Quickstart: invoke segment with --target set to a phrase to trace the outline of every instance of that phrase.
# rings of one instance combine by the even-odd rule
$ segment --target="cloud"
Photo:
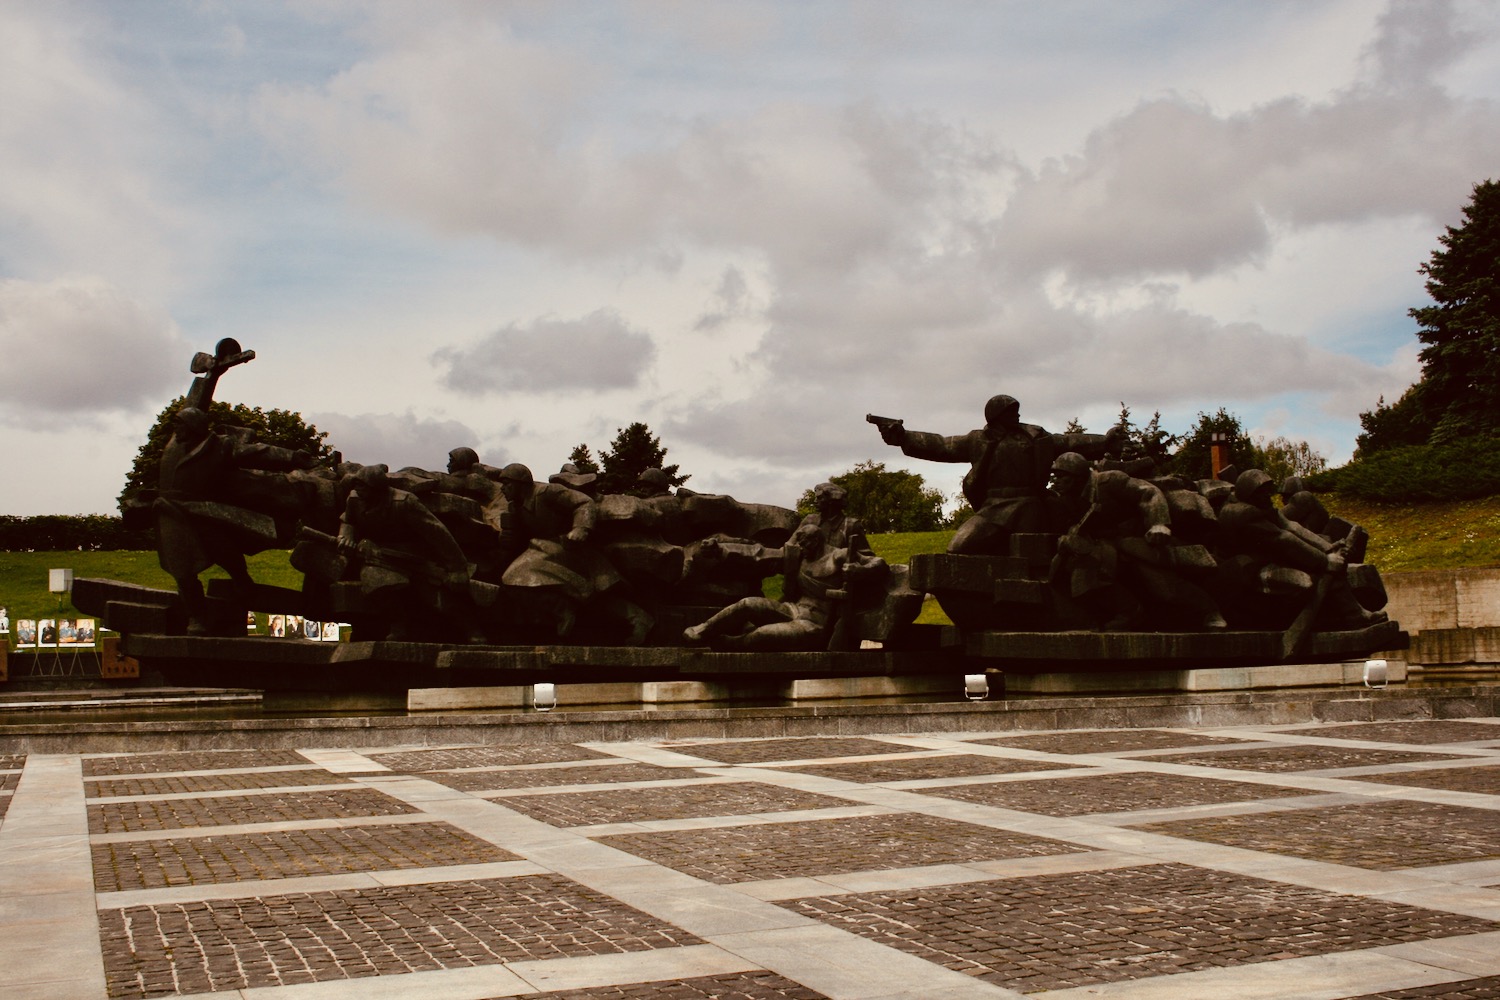
[[[60,280],[42,283],[0,279],[0,357],[6,358],[8,374],[0,415],[5,422],[28,425],[59,423],[67,419],[137,409],[186,390],[191,375],[188,369],[193,350],[171,319],[160,311],[139,303],[115,286],[99,281]]]
[[[95,13],[74,5],[0,4],[0,89],[6,106],[0,119],[0,223],[7,239],[6,265],[11,274],[44,279],[62,273],[100,275],[134,288],[146,284],[162,293],[179,285],[181,269],[205,255],[209,242],[193,229],[200,220],[179,189],[169,192],[167,174],[192,146],[136,88],[122,84],[120,65],[103,54],[109,33]]]
[[[358,414],[322,413],[308,414],[307,421],[328,434],[326,443],[343,454],[344,460],[368,464],[384,463],[393,469],[410,466],[428,469],[443,469],[446,464],[448,452],[458,447],[473,447],[488,459],[479,447],[480,436],[462,422],[418,416],[413,410],[402,413],[366,413]]]
[[[493,332],[469,348],[446,347],[433,353],[432,360],[446,369],[440,377],[444,386],[467,394],[478,395],[504,391],[554,392],[570,390],[603,390],[635,387],[656,356],[655,346],[647,333],[632,328],[613,310],[603,309],[576,320],[541,318],[527,325],[511,324]]]
[[[1463,53],[1471,38],[1453,22],[1452,4],[1394,5],[1382,19],[1368,53],[1373,73],[1318,104],[1287,96],[1238,114],[1220,115],[1207,104],[1177,96],[1152,99],[1093,131],[1080,154],[1052,160],[1022,177],[995,230],[1000,259],[1022,274],[1040,275],[1056,270],[1078,283],[1134,281],[1169,275],[1200,277],[1263,259],[1281,227],[1306,227],[1421,214],[1436,222],[1448,222],[1454,204],[1500,160],[1500,106],[1493,101],[1458,99],[1430,82],[1434,72]]]

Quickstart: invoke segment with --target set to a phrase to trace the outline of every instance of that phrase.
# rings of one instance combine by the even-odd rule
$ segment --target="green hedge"
[[[105,515],[51,515],[29,516],[0,515],[0,551],[26,552],[33,551],[88,551],[151,550],[155,548],[154,531],[127,529],[120,517]]]
[[[1306,486],[1317,492],[1332,492],[1378,503],[1413,503],[1468,500],[1500,495],[1500,437],[1483,437],[1442,445],[1420,445],[1391,448],[1340,467],[1307,477]]]

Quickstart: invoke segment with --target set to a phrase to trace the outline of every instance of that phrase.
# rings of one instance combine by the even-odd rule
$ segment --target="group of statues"
[[[1224,469],[1217,479],[1191,481],[1175,476],[1155,476],[1153,461],[1129,454],[1127,438],[1118,427],[1103,435],[1051,433],[1020,421],[1018,401],[1002,394],[987,401],[984,427],[955,437],[907,430],[899,419],[870,416],[886,442],[914,458],[970,464],[963,487],[974,513],[957,531],[948,550],[953,555],[1005,557],[1013,535],[1057,535],[1057,546],[1046,577],[1055,627],[1103,630],[1209,630],[1235,628],[1357,629],[1385,621],[1383,589],[1373,568],[1361,565],[1367,536],[1359,527],[1332,518],[1295,477],[1281,485],[1282,507],[1273,504],[1278,486],[1261,470]]]
[[[845,490],[828,482],[814,488],[815,512],[803,518],[788,509],[677,489],[660,469],[647,469],[630,494],[598,494],[598,477],[568,464],[541,482],[526,465],[485,466],[471,447],[454,448],[443,471],[316,461],[312,455],[256,443],[241,431],[211,427],[207,411],[220,375],[255,356],[224,340],[214,354],[194,357],[194,379],[161,460],[158,492],[150,501],[158,525],[161,565],[175,578],[189,633],[210,634],[222,603],[208,598],[198,575],[213,564],[227,570],[239,620],[257,598],[244,555],[270,548],[289,548],[318,616],[353,622],[356,638],[477,643],[551,642],[698,643],[729,649],[853,649],[889,638],[914,618],[922,598],[907,587],[906,566],[889,566],[872,551],[861,524],[847,514]],[[1319,628],[1355,628],[1383,619],[1348,568],[1362,559],[1363,533],[1332,518],[1291,480],[1280,510],[1272,502],[1275,485],[1259,470],[1240,472],[1233,482],[1154,477],[1149,463],[1128,456],[1124,434],[1056,434],[1020,421],[1017,400],[1001,394],[987,402],[984,427],[955,437],[907,430],[900,420],[871,416],[885,441],[913,458],[969,464],[963,490],[974,512],[953,535],[950,556],[989,558],[1002,569],[1017,537],[1056,537],[1039,628],[1156,629],[1286,628],[1316,620]],[[762,580],[781,574],[781,598],[764,597]]]
[[[259,590],[246,569],[245,554],[288,547],[312,613],[353,623],[356,638],[475,643],[555,642],[704,643],[726,648],[781,649],[855,648],[873,633],[854,627],[888,602],[892,574],[872,552],[857,522],[843,516],[844,491],[828,483],[819,488],[818,512],[800,520],[795,510],[673,488],[662,469],[646,469],[630,494],[598,494],[598,477],[567,464],[542,483],[526,465],[485,466],[471,447],[454,448],[443,471],[316,461],[312,455],[255,443],[238,429],[212,428],[207,412],[219,375],[255,356],[226,340],[214,354],[195,357],[193,382],[163,454],[157,494],[149,500],[158,525],[160,564],[175,578],[189,634],[211,634],[236,614],[206,594],[198,574],[214,564],[227,570],[235,602],[253,607]],[[785,573],[783,600],[763,597],[763,578]],[[907,601],[909,622],[917,608]]]

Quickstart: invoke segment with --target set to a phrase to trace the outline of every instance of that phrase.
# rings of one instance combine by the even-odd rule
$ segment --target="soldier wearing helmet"
[[[1156,485],[1118,470],[1097,471],[1080,453],[1064,453],[1053,462],[1054,495],[1071,526],[1060,540],[1050,576],[1058,608],[1075,623],[1108,630],[1169,625],[1216,629],[1227,625],[1216,604],[1201,584],[1216,567],[1213,558],[1202,546],[1174,544],[1168,499]]]
[[[949,553],[1006,555],[1009,536],[1016,532],[1043,532],[1055,529],[1048,517],[1044,497],[1053,462],[1059,454],[1072,451],[1091,459],[1103,456],[1108,445],[1123,432],[1116,428],[1106,435],[1050,433],[1038,426],[1020,422],[1018,400],[1004,394],[992,397],[985,405],[986,426],[955,437],[907,430],[900,421],[881,419],[878,425],[885,443],[900,447],[907,456],[932,461],[971,464],[963,482],[963,493],[976,513],[959,528],[949,546]]]

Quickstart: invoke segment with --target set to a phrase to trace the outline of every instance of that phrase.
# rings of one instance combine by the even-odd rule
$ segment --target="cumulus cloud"
[[[1057,269],[1080,283],[1130,281],[1173,273],[1199,277],[1263,258],[1279,226],[1302,227],[1420,213],[1442,223],[1476,180],[1489,175],[1500,158],[1500,107],[1492,101],[1459,99],[1429,82],[1433,71],[1463,52],[1469,37],[1452,22],[1452,4],[1392,6],[1369,50],[1374,72],[1318,104],[1289,96],[1237,114],[1220,114],[1204,103],[1174,96],[1147,101],[1094,131],[1079,154],[1052,160],[1022,178],[995,229],[1002,260],[1023,273],[1040,274]]]
[[[480,436],[465,424],[458,421],[418,416],[413,410],[402,413],[377,413],[345,414],[328,412],[307,414],[308,421],[329,436],[325,442],[342,453],[345,460],[365,464],[383,463],[393,469],[409,466],[428,469],[443,469],[446,464],[448,452],[458,447],[473,447],[489,460],[479,446]]]
[[[0,417],[9,423],[29,425],[57,423],[69,418],[137,409],[186,390],[191,375],[187,369],[193,350],[171,319],[159,310],[140,303],[115,286],[100,282],[61,280],[43,283],[0,279],[0,356],[7,359],[6,389],[0,407]]]
[[[180,191],[167,194],[163,168],[179,159],[185,144],[136,89],[120,84],[117,65],[99,55],[108,33],[94,13],[80,8],[30,4],[0,4],[0,89],[6,106],[0,120],[0,218],[8,243],[8,271],[31,277],[49,277],[61,273],[101,275],[133,287],[172,288],[189,253],[182,252],[190,239],[197,254],[204,252],[203,241],[190,231],[195,219]]]
[[[504,391],[545,392],[631,388],[637,385],[657,354],[650,335],[629,326],[614,310],[604,309],[578,319],[564,320],[548,317],[524,325],[508,324],[467,348],[449,347],[433,352],[432,361],[444,368],[440,381],[446,387],[475,396]]]

